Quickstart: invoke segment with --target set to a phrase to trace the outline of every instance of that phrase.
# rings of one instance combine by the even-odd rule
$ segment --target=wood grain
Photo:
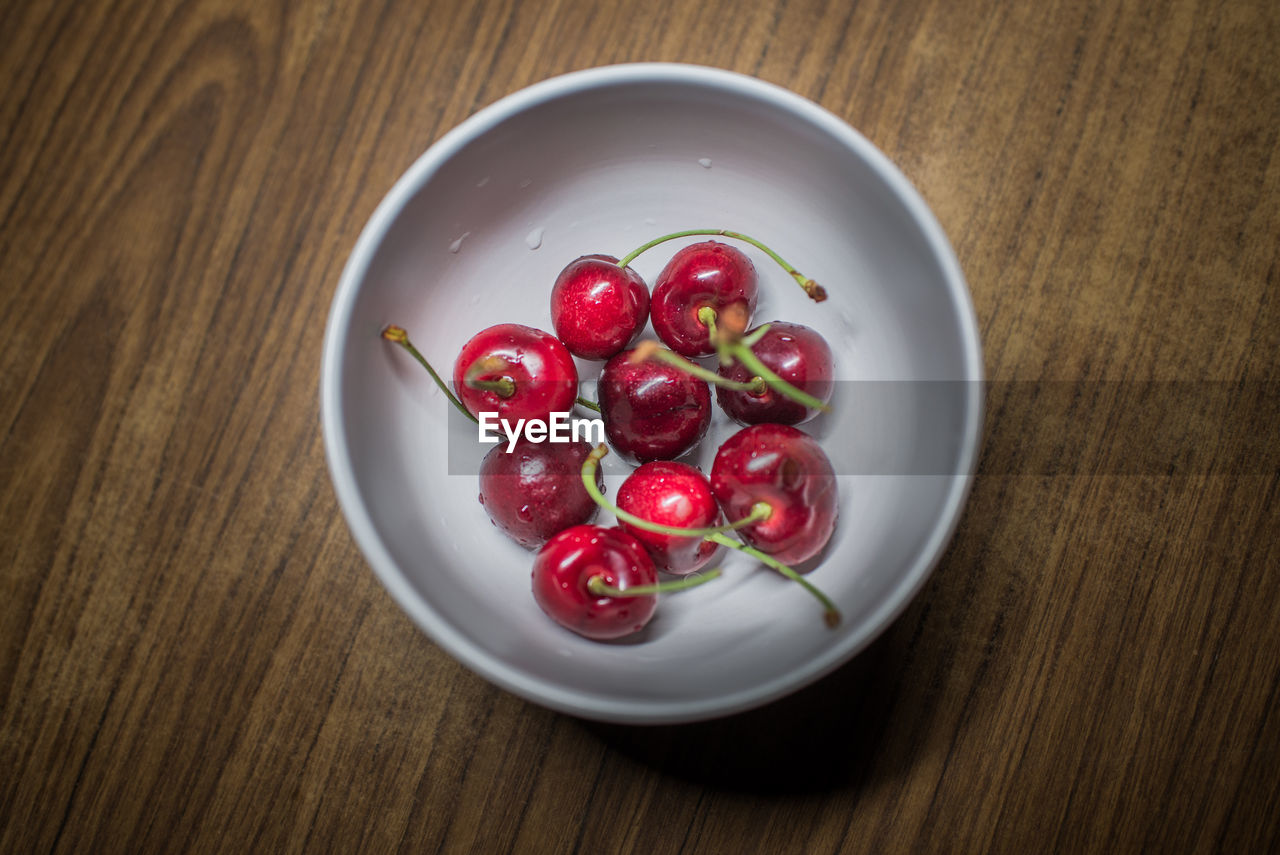
[[[0,442],[0,852],[302,851],[569,852],[1264,852],[1280,841],[1280,509],[1276,449],[1280,193],[1280,6],[1260,0],[1017,4],[931,0],[574,3],[501,0],[373,3],[128,0],[33,2],[0,8]],[[635,729],[582,722],[529,705],[470,674],[419,633],[372,578],[346,530],[325,473],[316,391],[323,322],[343,262],[381,195],[422,149],[476,109],[524,85],[567,70],[632,60],[688,61],[734,69],[789,87],[844,117],[899,163],[936,211],[970,280],[992,379],[981,474],[955,539],[921,597],[869,650],[828,679],[765,709],[695,726]],[[1213,453],[1125,469],[1135,427],[1118,443],[1106,426],[1127,424],[1123,396],[1095,391],[1146,381],[1252,385],[1246,405],[1188,413]],[[1095,385],[1084,410],[1063,409],[1052,429],[1019,389],[1045,381]],[[1056,441],[1074,462],[1046,470],[1028,448],[1052,461]]]

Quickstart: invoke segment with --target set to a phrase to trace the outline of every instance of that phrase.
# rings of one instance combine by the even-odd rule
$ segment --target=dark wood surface
[[[943,0],[730,3],[410,2],[34,1],[0,9],[0,650],[0,852],[1009,852],[1266,852],[1280,837],[1280,522],[1276,453],[1280,204],[1280,6],[1272,2],[960,3]],[[343,262],[376,202],[414,158],[456,122],[503,95],[558,72],[633,59],[689,61],[739,70],[791,88],[844,117],[903,167],[950,234],[973,291],[991,384],[981,472],[954,540],[922,595],[873,646],[831,677],[773,706],[713,723],[642,729],[586,723],[530,705],[485,683],[446,656],[397,609],[357,554],[326,476],[316,394],[323,323]],[[1191,402],[1135,415],[1127,391],[1144,382],[1190,390]],[[1035,397],[1048,380],[1076,390],[1051,407]]]

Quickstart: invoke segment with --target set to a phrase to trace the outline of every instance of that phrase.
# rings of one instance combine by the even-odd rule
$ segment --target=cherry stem
[[[501,377],[494,379],[482,379],[481,375],[501,372],[510,369],[510,363],[500,357],[490,356],[478,360],[469,367],[464,378],[465,384],[470,388],[482,391],[491,391],[499,397],[505,399],[515,395],[516,387],[515,381],[508,377]]]
[[[824,607],[824,621],[828,627],[835,628],[841,621],[841,615],[838,609],[828,596],[789,566],[778,561],[766,553],[721,534],[708,535],[707,540],[740,551],[753,557],[762,563],[780,573],[787,578],[799,584],[815,597]]]
[[[694,236],[721,236],[746,242],[761,250],[773,260],[796,281],[809,297],[815,302],[821,302],[828,298],[824,288],[812,279],[807,278],[765,244],[756,239],[741,233],[727,230],[696,229],[672,233],[652,240],[627,255],[618,262],[619,268],[625,268],[638,256],[649,249],[673,239]]]
[[[766,385],[762,378],[756,377],[747,382],[743,382],[731,380],[692,362],[671,351],[661,347],[656,342],[646,341],[640,343],[633,352],[631,359],[637,362],[652,358],[674,366],[691,375],[713,384],[730,390],[745,391],[757,396],[765,393]]]
[[[715,347],[719,358],[720,364],[727,367],[732,364],[732,357],[728,350],[728,343],[730,336],[722,335],[718,327],[716,310],[708,306],[702,306],[697,313],[697,319],[707,327],[709,340]]]
[[[710,539],[716,535],[768,519],[772,512],[772,508],[767,502],[757,502],[746,517],[734,523],[711,527],[698,528],[671,526],[653,522],[620,509],[606,499],[596,485],[596,474],[600,459],[607,455],[609,450],[607,445],[599,444],[584,460],[581,471],[582,479],[585,489],[598,506],[611,513],[620,521],[651,532],[671,536]]]
[[[381,332],[383,338],[400,346],[418,361],[426,370],[451,403],[471,421],[478,423],[477,417],[469,411],[453,393],[444,381],[411,342],[406,331],[401,326],[389,325]]]
[[[793,386],[771,371],[751,350],[740,341],[729,345],[729,352],[746,368],[778,393],[808,408],[829,412],[831,407],[819,399]]]
[[[651,584],[633,586],[623,589],[609,585],[602,575],[591,576],[587,582],[588,591],[594,595],[617,598],[642,596],[666,593],[692,588],[719,577],[722,573],[718,567],[703,573],[676,580]]]
[[[748,335],[744,336],[741,340],[744,345],[748,347],[752,347],[759,342],[772,326],[767,323],[762,325]]]
[[[601,410],[600,405],[581,396],[579,396],[575,399],[577,404],[600,414]]]
[[[747,341],[757,342],[759,330],[744,338],[735,339],[718,331],[715,323],[716,311],[709,307],[704,307],[698,311],[698,319],[707,325],[711,339],[720,354],[722,363],[729,364],[729,360],[735,359],[755,375],[752,382],[760,380],[781,395],[808,408],[829,412],[831,407],[819,399],[795,387],[773,372],[755,355]]]

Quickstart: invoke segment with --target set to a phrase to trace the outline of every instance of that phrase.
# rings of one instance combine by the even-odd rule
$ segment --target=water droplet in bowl
[[[542,227],[537,227],[528,233],[525,239],[526,244],[530,250],[537,250],[541,245],[543,240],[544,230]]]
[[[489,176],[485,176],[478,181],[476,185],[477,189],[478,188],[484,187],[490,180]]]
[[[526,188],[533,183],[533,178],[525,178],[518,185],[520,189]]]
[[[455,254],[459,252],[464,241],[468,237],[471,232],[465,232],[451,243],[449,247],[449,252]]]
[[[837,317],[847,335],[851,337],[856,336],[857,332],[855,323],[852,315],[847,308],[842,308],[837,311]]]
[[[711,158],[704,158],[699,158],[698,162],[703,168],[710,169],[713,164]]]

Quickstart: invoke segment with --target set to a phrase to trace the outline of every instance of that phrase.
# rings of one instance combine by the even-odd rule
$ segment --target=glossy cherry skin
[[[631,267],[618,267],[618,259],[607,255],[587,255],[574,260],[562,270],[553,286],[550,303],[552,321],[556,334],[574,356],[594,360],[608,359],[628,346],[642,331],[649,317],[650,296],[646,283]]]
[[[589,525],[581,525],[564,530],[547,541],[535,558],[532,574],[532,589],[535,600],[545,613],[562,626],[588,638],[603,640],[618,638],[639,631],[651,619],[656,608],[657,596],[652,594],[630,597],[599,596],[588,590],[590,577],[601,576],[606,584],[619,589],[657,583],[657,573],[650,556],[639,542],[621,529]]]
[[[714,241],[705,241],[685,247],[676,253],[656,279],[651,302],[651,318],[657,336],[674,351],[686,357],[704,356],[714,352],[707,327],[697,316],[702,307],[714,308],[719,319],[736,317],[741,328],[745,329],[754,313],[758,297],[758,276],[750,259],[734,247]]]
[[[763,424],[745,428],[728,439],[719,449],[713,463],[710,479],[713,491],[730,523],[746,517],[757,502],[767,502],[773,512],[768,519],[740,528],[738,532],[744,541],[788,565],[805,561],[821,552],[834,531],[838,511],[836,478],[831,463],[816,441],[798,429],[786,425]]]
[[[721,514],[706,476],[695,467],[676,461],[657,461],[644,464],[632,472],[620,487],[616,500],[617,507],[638,517],[659,524],[684,528],[708,528],[719,524]],[[619,526],[643,544],[659,570],[680,575],[689,574],[705,566],[717,550],[717,546],[700,536],[682,537],[653,532],[619,520]]]
[[[560,340],[549,333],[519,324],[500,324],[482,330],[464,345],[454,365],[453,380],[457,396],[471,413],[495,412],[514,424],[519,419],[546,419],[553,412],[570,412],[577,396],[578,374],[571,355]],[[514,382],[514,394],[504,398],[495,391],[475,389],[467,385],[467,376],[473,365],[483,361],[493,361],[496,367],[478,372],[478,380],[508,379]]]
[[[692,449],[707,432],[711,416],[711,399],[708,383],[675,367],[654,359],[632,362],[633,351],[627,350],[617,355],[606,363],[599,379],[597,389],[607,439],[618,453],[632,463],[674,459]]]
[[[537,548],[555,534],[569,527],[590,522],[594,517],[598,507],[584,487],[581,478],[581,466],[592,449],[586,442],[557,443],[520,441],[511,452],[507,451],[507,443],[503,442],[491,449],[482,461],[479,476],[479,500],[493,523],[506,534],[526,548]],[[598,470],[596,476],[597,486],[603,487],[603,478]]]
[[[824,338],[813,329],[799,324],[775,321],[752,348],[756,356],[772,371],[788,383],[826,403],[830,400],[833,389],[834,360],[831,349]],[[819,411],[792,400],[767,387],[762,395],[716,387],[717,404],[734,420],[745,425],[772,423],[795,425],[811,420]],[[722,376],[738,382],[750,382],[755,375],[737,361],[728,366],[719,366],[718,373]]]

